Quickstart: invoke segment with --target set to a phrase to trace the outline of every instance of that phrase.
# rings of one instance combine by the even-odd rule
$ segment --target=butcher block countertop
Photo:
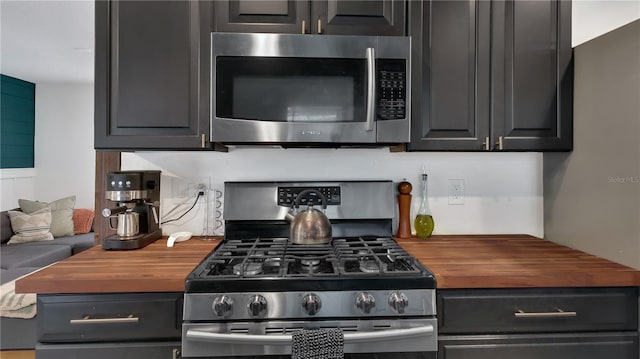
[[[433,272],[436,276],[438,288],[494,288],[640,286],[640,271],[636,270],[572,249],[534,237],[525,235],[465,235],[461,236],[436,236],[426,239],[398,239],[399,244]],[[173,248],[166,247],[166,239],[164,238],[142,249],[127,251],[106,251],[97,246],[37,272],[16,282],[16,291],[20,293],[113,293],[136,292],[182,292],[184,288],[184,279],[199,262],[219,243],[220,239],[209,241],[194,239],[176,244]]]
[[[472,236],[436,236],[426,239],[396,239],[400,245],[435,274],[438,288],[511,288],[534,287],[587,287],[640,286],[640,271],[573,249],[536,237],[525,235],[474,235]]]
[[[38,293],[42,294],[65,293],[113,293],[136,292],[184,292],[185,278],[206,255],[212,251],[221,239],[205,240],[194,238],[185,242],[179,242],[170,248],[166,246],[167,238],[162,238],[141,249],[121,251],[113,251],[103,250],[101,246],[96,246],[43,269],[16,282],[16,293]]]

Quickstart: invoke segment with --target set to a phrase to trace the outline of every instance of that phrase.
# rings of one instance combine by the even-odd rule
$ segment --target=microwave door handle
[[[375,78],[376,74],[375,63],[375,48],[367,48],[366,51],[367,73],[367,93],[366,112],[366,116],[365,131],[373,131],[374,126],[375,106]]]

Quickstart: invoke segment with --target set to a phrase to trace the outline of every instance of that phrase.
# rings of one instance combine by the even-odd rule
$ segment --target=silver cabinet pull
[[[490,151],[490,138],[491,137],[487,136],[486,135],[485,140],[483,143],[484,148],[486,151]]]
[[[198,340],[212,342],[221,342],[229,344],[275,345],[291,345],[292,341],[292,335],[261,335],[230,333],[215,333],[191,329],[188,329],[186,335],[188,339]],[[378,340],[405,339],[415,337],[419,337],[435,333],[433,325],[427,325],[418,327],[405,329],[397,329],[383,330],[368,332],[344,333],[344,344],[378,341]]]
[[[205,148],[206,144],[206,138],[205,134],[201,134],[201,148]]]
[[[564,311],[558,308],[557,311],[549,312],[524,312],[523,310],[519,310],[513,314],[517,318],[547,318],[568,317],[573,317],[577,316],[577,312],[573,311]]]
[[[172,352],[172,359],[178,359],[180,355],[180,350],[174,348]]]
[[[498,145],[498,149],[501,150],[503,150],[503,141],[504,137],[503,136],[499,136],[498,138],[498,142],[497,140],[496,145]]]
[[[129,317],[119,318],[121,317],[115,318],[91,318],[90,316],[86,316],[81,319],[71,319],[69,324],[112,324],[135,323],[139,323],[139,318],[132,315],[127,316]]]
[[[321,19],[318,19],[317,22],[317,32],[318,34],[322,34],[322,24]]]
[[[375,66],[375,48],[366,48],[367,74],[367,93],[366,112],[366,116],[365,131],[373,131],[374,126],[375,106],[375,77],[376,73]]]
[[[302,26],[301,33],[304,34],[306,33],[306,21],[304,20],[302,20]]]

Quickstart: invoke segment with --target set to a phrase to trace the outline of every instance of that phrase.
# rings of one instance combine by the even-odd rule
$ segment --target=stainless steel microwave
[[[229,33],[211,33],[211,141],[228,144],[335,145],[355,144],[393,144],[409,142],[410,134],[410,68],[410,37]]]

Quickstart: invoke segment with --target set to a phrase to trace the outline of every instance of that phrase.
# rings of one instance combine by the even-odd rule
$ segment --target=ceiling
[[[0,0],[0,73],[35,83],[46,82],[60,82],[93,83],[94,74],[94,0]]]

